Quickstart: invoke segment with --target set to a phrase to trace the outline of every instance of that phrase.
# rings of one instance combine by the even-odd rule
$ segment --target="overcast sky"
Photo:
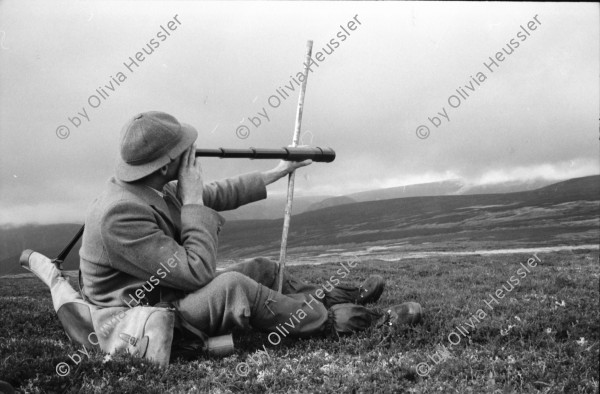
[[[333,40],[339,45],[309,74],[304,110],[303,143],[335,148],[338,158],[331,164],[314,164],[297,175],[296,195],[338,195],[365,190],[448,179],[479,183],[539,177],[561,179],[600,173],[598,137],[599,101],[599,9],[597,4],[507,3],[283,2],[50,2],[0,1],[0,224],[31,222],[83,222],[87,205],[101,192],[115,165],[121,127],[136,113],[151,110],[166,111],[199,129],[198,147],[279,147],[291,144],[298,89],[290,93],[283,85],[295,86],[292,79],[301,71],[307,39],[314,40],[313,55]],[[277,163],[264,161],[203,159],[204,172],[208,180],[271,167]],[[135,66],[129,61],[153,39],[160,45]],[[156,35],[175,18],[181,23],[163,41]],[[271,194],[284,192],[286,182],[282,180],[268,189]],[[250,128],[246,139],[235,134],[239,126]],[[276,89],[291,94],[278,105]],[[249,119],[258,116],[263,122],[256,128]],[[504,49],[512,54],[496,59],[496,53]],[[100,87],[107,93],[103,99],[96,90]],[[257,114],[265,110],[269,120]]]

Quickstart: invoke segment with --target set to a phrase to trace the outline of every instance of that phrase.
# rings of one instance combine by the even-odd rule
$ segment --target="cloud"
[[[364,190],[457,178],[475,184],[539,177],[552,180],[599,173],[598,146],[598,120],[599,18],[596,4],[542,3],[266,2],[125,2],[115,9],[113,3],[1,1],[0,6],[3,45],[0,50],[0,222],[67,219],[78,219],[112,174],[119,145],[119,133],[128,118],[145,110],[163,110],[198,128],[200,147],[281,147],[291,143],[297,98],[294,92],[276,108],[269,107],[268,98],[301,69],[307,39],[312,39],[317,52],[356,16],[361,23],[309,76],[302,126],[314,146],[332,146],[339,155],[334,163],[314,165],[303,170],[297,181],[298,193],[340,195]],[[96,108],[88,107],[88,98],[126,67],[122,63],[142,49],[175,14],[182,25],[132,72],[126,71],[127,79]],[[467,83],[525,25],[537,15],[541,25],[476,88],[457,108],[449,108],[448,98]],[[206,177],[214,179],[271,167],[276,163],[203,159]],[[241,121],[250,127],[250,137],[241,140],[234,133]],[[254,128],[248,119],[267,109],[269,118]],[[446,109],[449,120],[436,127],[429,119]],[[55,135],[58,125],[69,125],[71,135],[62,141]],[[428,125],[431,135],[422,141],[415,134],[418,125]],[[69,120],[85,109],[89,118],[77,127]],[[285,193],[284,180],[269,188],[270,195]]]

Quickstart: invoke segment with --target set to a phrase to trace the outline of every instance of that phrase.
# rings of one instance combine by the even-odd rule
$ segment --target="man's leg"
[[[235,327],[246,329],[252,328],[267,332],[278,332],[285,336],[307,336],[323,332],[334,331],[341,333],[361,331],[379,321],[379,325],[389,322],[390,325],[400,322],[413,323],[419,321],[422,313],[419,304],[409,303],[387,308],[386,312],[350,303],[340,303],[333,305],[329,311],[311,294],[280,294],[239,272],[229,271],[220,274],[206,286],[173,303],[186,321],[210,336],[225,334],[229,332]]]
[[[285,271],[282,289],[283,294],[301,294],[311,295],[319,300],[328,308],[334,305],[344,303],[356,303],[363,304],[377,301],[383,291],[384,283],[382,278],[378,276],[373,276],[366,281],[361,287],[338,285],[334,286],[329,280],[323,286],[310,284]],[[263,257],[258,257],[234,265],[223,272],[238,272],[271,289],[276,290],[279,266],[277,262]]]
[[[235,264],[222,272],[238,272],[271,289],[276,290],[279,266],[277,262],[264,257],[258,257]],[[286,271],[284,274],[284,282],[282,288],[282,294],[297,294],[301,293],[314,295],[317,290],[322,287],[316,285],[310,284],[297,278]]]
[[[206,286],[194,292],[175,302],[174,305],[186,321],[210,336],[228,333],[235,327],[246,329],[253,328],[263,331],[275,331],[278,326],[282,327],[293,336],[306,336],[320,332],[324,330],[328,319],[328,313],[324,306],[315,298],[305,294],[296,294],[284,295],[258,283],[249,277],[239,272],[229,271],[220,274]]]

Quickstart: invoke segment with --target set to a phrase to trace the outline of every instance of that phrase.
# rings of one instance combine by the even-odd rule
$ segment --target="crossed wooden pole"
[[[286,260],[287,242],[291,217],[293,200],[295,177],[295,170],[289,174],[288,183],[287,200],[284,217],[279,264],[278,287],[278,292],[281,293],[282,289],[284,274]],[[297,108],[292,145],[295,148],[298,144],[301,132],[301,124],[306,87],[308,76],[309,66],[311,59],[313,40],[308,40],[307,45],[304,66],[304,79],[302,82]]]

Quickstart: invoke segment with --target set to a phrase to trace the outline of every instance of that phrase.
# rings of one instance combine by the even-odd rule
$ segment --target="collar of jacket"
[[[164,199],[159,196],[155,191],[148,187],[144,185],[140,184],[134,184],[122,181],[114,177],[110,181],[121,187],[140,198],[153,207],[165,215],[169,218],[171,218],[171,215],[167,205]]]

